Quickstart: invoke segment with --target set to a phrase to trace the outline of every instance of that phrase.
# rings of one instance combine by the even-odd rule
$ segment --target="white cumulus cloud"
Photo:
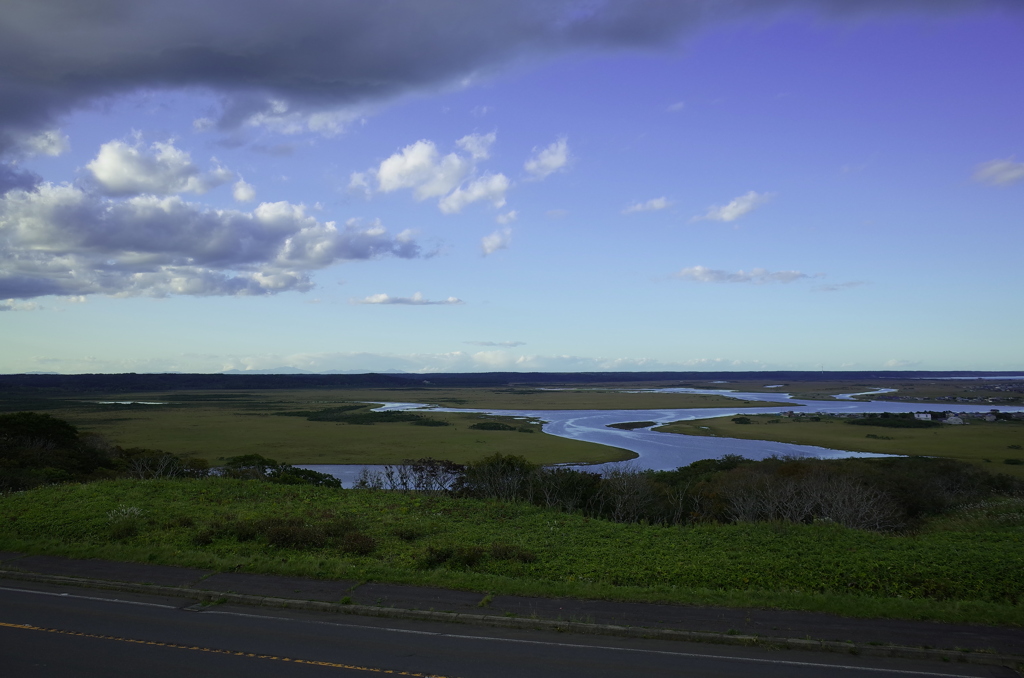
[[[234,184],[232,193],[234,199],[238,202],[250,202],[256,199],[256,192],[254,186],[243,179],[240,179]]]
[[[664,195],[663,197],[655,198],[642,203],[636,203],[624,209],[622,214],[628,214],[640,212],[657,211],[670,207],[672,203]]]
[[[490,154],[490,147],[496,142],[496,133],[492,132],[486,135],[476,134],[471,134],[459,139],[456,143],[459,148],[467,152],[475,160],[480,160],[489,158]]]
[[[86,165],[101,191],[109,196],[152,195],[170,195],[188,192],[202,194],[235,178],[231,171],[219,166],[208,172],[203,172],[193,163],[189,153],[175,147],[172,141],[155,143],[148,149],[141,148],[139,144],[131,145],[118,139],[102,145],[96,158]]]
[[[490,148],[496,140],[496,133],[471,134],[458,139],[456,144],[465,154],[454,152],[442,156],[434,142],[424,139],[409,145],[385,159],[378,167],[362,172],[353,172],[350,177],[349,190],[370,197],[375,190],[384,193],[411,188],[416,199],[438,198],[438,209],[447,214],[459,213],[472,202],[487,201],[497,208],[504,206],[506,201],[505,195],[512,184],[508,177],[500,173],[477,174],[477,162],[489,158]]]
[[[459,186],[472,169],[471,160],[452,153],[439,158],[439,153],[433,141],[420,140],[404,148],[383,161],[375,172],[380,192],[391,192],[399,189],[412,188],[415,196],[418,200],[445,195]]]
[[[482,252],[485,257],[501,249],[507,249],[511,243],[512,229],[508,228],[504,228],[496,231],[482,238],[481,243]]]
[[[311,289],[310,272],[342,261],[370,259],[386,255],[408,258],[420,256],[419,247],[408,231],[393,238],[378,220],[366,224],[352,219],[341,227],[332,221],[322,222],[306,214],[305,207],[285,202],[263,203],[251,211],[213,210],[177,197],[137,196],[121,201],[110,200],[73,186],[44,183],[31,190],[13,189],[0,198],[0,298],[29,298],[47,295],[221,295],[270,294],[288,290]]]
[[[505,195],[510,186],[510,181],[504,174],[498,174],[486,175],[469,183],[465,188],[459,187],[440,200],[439,207],[446,214],[457,213],[470,203],[483,200],[490,202],[496,209],[504,206],[506,202]]]
[[[517,220],[518,216],[518,212],[516,210],[512,210],[504,214],[500,214],[496,217],[496,221],[500,224],[508,224],[513,222]]]
[[[29,156],[42,155],[54,157],[61,155],[70,149],[70,142],[67,136],[59,130],[46,130],[30,136],[21,141],[17,149],[22,153]]]
[[[734,272],[712,269],[702,266],[695,266],[682,269],[676,273],[674,277],[695,282],[712,283],[751,283],[755,284],[776,283],[789,283],[797,280],[818,277],[817,275],[810,275],[797,271],[782,271],[772,272],[762,268],[755,268],[748,272],[742,270]]]
[[[535,149],[534,154],[524,163],[524,168],[534,179],[543,179],[551,174],[564,168],[571,159],[566,137],[562,137],[543,149]]]
[[[992,160],[978,165],[974,174],[975,181],[1000,186],[1006,186],[1024,180],[1024,162],[1016,162],[1011,158]]]
[[[750,212],[757,207],[775,196],[771,193],[758,193],[754,191],[749,192],[734,199],[724,206],[712,205],[704,215],[696,216],[693,220],[706,220],[726,222],[732,222]]]
[[[420,292],[417,292],[410,297],[392,297],[385,293],[370,295],[362,299],[354,299],[350,302],[356,304],[385,305],[458,305],[464,303],[461,299],[451,296],[443,300],[430,300],[425,298]]]

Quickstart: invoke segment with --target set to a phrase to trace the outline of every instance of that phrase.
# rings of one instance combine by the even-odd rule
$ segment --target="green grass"
[[[867,392],[884,388],[896,389],[895,393],[874,397],[883,400],[894,396],[904,400],[923,402],[955,408],[957,402],[970,402],[976,404],[991,403],[993,407],[1024,404],[1024,385],[1018,380],[983,380],[905,379],[881,378],[871,382],[850,380],[797,381],[782,384],[782,388],[765,388],[773,384],[760,380],[731,380],[724,384],[713,381],[700,381],[688,382],[684,385],[696,388],[717,389],[728,388],[739,392],[762,393],[791,393],[794,398],[804,400],[833,400],[836,394]]]
[[[124,447],[156,448],[177,454],[194,455],[216,463],[227,457],[256,453],[290,464],[380,464],[425,457],[443,458],[463,463],[498,453],[523,456],[535,463],[581,463],[630,459],[637,455],[624,450],[541,434],[528,435],[517,432],[471,430],[471,425],[494,417],[465,413],[436,413],[431,418],[451,422],[451,426],[420,426],[412,422],[377,423],[370,425],[309,421],[304,418],[274,416],[264,413],[239,413],[217,408],[192,407],[185,409],[151,409],[127,413],[115,421],[72,415],[67,418],[84,431],[95,432]],[[509,423],[520,426],[525,422],[509,419]]]
[[[610,388],[568,388],[564,390],[464,388],[425,388],[404,390],[356,390],[343,392],[345,398],[378,402],[394,401],[427,403],[454,408],[537,410],[679,409],[724,407],[729,408],[764,406],[772,403],[739,400],[722,396],[648,392],[630,393]]]
[[[1024,466],[1004,464],[1004,459],[1024,456],[1019,450],[1011,449],[1011,445],[1024,443],[1024,422],[1008,421],[986,422],[972,419],[968,425],[943,425],[932,428],[880,428],[848,425],[843,418],[823,416],[816,422],[806,418],[790,419],[776,415],[755,415],[749,417],[751,424],[738,424],[726,417],[675,422],[654,429],[661,432],[783,442],[818,446],[834,449],[889,454],[937,456],[957,459],[983,465],[988,471],[1024,477]]]
[[[527,505],[368,491],[344,491],[220,479],[184,481],[115,481],[48,487],[0,497],[0,549],[80,557],[92,557],[253,572],[441,586],[492,593],[802,609],[869,617],[885,617],[1024,626],[1024,501],[993,501],[932,522],[916,536],[881,535],[825,524],[803,525],[750,524],[673,527],[612,523]],[[299,526],[308,532],[341,525],[375,548],[364,556],[338,545],[301,548],[274,546],[259,534],[259,525]]]
[[[412,458],[433,457],[465,463],[498,453],[523,456],[534,463],[601,463],[635,458],[634,452],[546,435],[516,435],[503,431],[472,430],[468,427],[485,419],[498,421],[523,429],[524,420],[491,417],[465,412],[431,414],[430,418],[450,422],[451,426],[423,426],[408,422],[363,424],[370,404],[389,402],[421,402],[453,407],[500,409],[553,409],[664,408],[744,406],[744,402],[717,396],[642,393],[630,394],[607,390],[553,391],[471,388],[459,389],[419,389],[393,390],[279,390],[240,392],[206,391],[96,395],[71,401],[64,393],[40,409],[72,423],[85,432],[96,433],[123,447],[143,447],[204,458],[215,464],[227,457],[256,453],[289,464],[362,464],[393,463]],[[162,405],[101,405],[104,400],[167,403]],[[297,413],[307,415],[325,411],[324,421],[308,421],[305,416],[272,416]],[[539,425],[524,426],[539,434]],[[17,410],[14,400],[4,404]]]

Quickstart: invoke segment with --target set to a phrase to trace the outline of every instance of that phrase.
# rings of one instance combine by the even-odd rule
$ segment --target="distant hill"
[[[221,374],[232,375],[256,375],[299,374],[315,374],[312,372],[292,367],[283,367],[263,369],[243,370],[234,369],[221,372]]]
[[[962,377],[991,377],[1009,374],[1005,372],[955,371],[861,371],[681,372],[534,372],[450,373],[428,374],[398,373],[312,374],[297,370],[292,373],[262,370],[214,374],[145,373],[60,375],[56,374],[24,374],[0,375],[0,390],[31,389],[60,390],[72,392],[143,392],[180,390],[358,388],[490,387],[643,382],[699,382],[720,381],[724,386],[733,381],[763,380],[767,383],[786,383],[812,381],[875,381],[917,378]]]

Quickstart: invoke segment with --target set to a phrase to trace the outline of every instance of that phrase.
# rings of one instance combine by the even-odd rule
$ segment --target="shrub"
[[[76,428],[67,422],[49,415],[32,412],[19,412],[0,415],[0,492],[27,489],[40,485],[76,481],[87,481],[116,475],[117,464],[112,453],[117,449],[95,436],[80,434]]]
[[[450,461],[430,458],[424,458],[416,460],[404,460],[401,464],[385,465],[382,471],[365,469],[361,472],[356,484],[358,488],[437,493],[447,492],[462,484],[465,467]]]
[[[137,535],[144,517],[144,512],[137,507],[121,504],[117,508],[110,510],[107,514],[111,537],[116,540],[128,539]]]
[[[448,426],[452,425],[450,422],[443,420],[426,417],[422,417],[414,421],[413,420],[413,425],[421,426],[436,427]]]
[[[869,426],[893,428],[932,428],[939,427],[943,424],[937,422],[898,417],[890,417],[884,418],[881,417],[877,418],[848,419],[844,422],[851,425],[864,426]]]
[[[375,550],[377,545],[373,537],[362,532],[358,531],[352,531],[347,533],[342,537],[340,547],[343,552],[359,555],[367,555],[371,553]]]
[[[391,529],[390,533],[394,536],[403,541],[410,542],[415,541],[425,535],[422,530],[413,527],[405,526],[399,526]]]
[[[516,427],[500,422],[480,422],[469,426],[470,429],[480,430],[501,431],[512,431],[516,430]]]
[[[490,548],[490,553],[491,557],[497,560],[515,561],[523,563],[530,563],[534,562],[538,559],[534,553],[521,547],[501,542],[494,542]]]
[[[496,499],[504,501],[517,501],[530,498],[531,490],[531,481],[539,467],[531,463],[521,456],[504,456],[499,453],[468,465],[462,479],[461,493],[470,496]]]

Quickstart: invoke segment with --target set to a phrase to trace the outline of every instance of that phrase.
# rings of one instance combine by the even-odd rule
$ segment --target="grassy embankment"
[[[303,417],[277,416],[281,412],[311,411],[363,403],[422,402],[448,407],[528,410],[625,409],[756,406],[760,404],[715,396],[643,393],[634,394],[594,390],[538,391],[515,389],[421,389],[399,390],[332,390],[235,392],[205,391],[41,399],[31,408],[18,408],[16,402],[6,402],[7,408],[43,411],[74,424],[82,431],[98,434],[123,447],[145,447],[204,458],[215,464],[227,457],[256,453],[290,464],[330,464],[395,463],[404,459],[432,457],[463,463],[499,453],[524,456],[533,463],[599,463],[630,459],[637,455],[624,450],[542,434],[540,424],[467,412],[436,413],[429,416],[449,422],[452,426],[424,427],[405,422],[365,425],[307,420]],[[469,425],[485,420],[502,421],[533,430],[533,435],[520,432],[470,430]],[[100,405],[103,400],[160,402],[164,405]]]
[[[673,527],[613,523],[526,505],[376,491],[351,491],[217,479],[166,481],[114,481],[46,487],[0,497],[0,549],[80,557],[95,557],[253,572],[441,586],[492,593],[741,606],[759,606],[832,612],[853,616],[902,618],[1024,626],[1024,500],[1002,499],[930,521],[914,536],[884,535],[826,524],[750,524]]]
[[[982,465],[987,471],[1024,477],[1024,464],[1004,463],[1007,459],[1024,461],[1024,450],[1011,448],[1013,444],[1024,448],[1024,422],[997,421],[989,422],[973,420],[967,425],[944,425],[934,428],[912,429],[848,425],[843,418],[821,416],[819,421],[812,421],[808,418],[787,419],[772,415],[751,415],[749,424],[739,424],[726,417],[674,422],[654,429],[666,433],[774,441],[818,446],[833,449],[901,455],[946,457]]]

